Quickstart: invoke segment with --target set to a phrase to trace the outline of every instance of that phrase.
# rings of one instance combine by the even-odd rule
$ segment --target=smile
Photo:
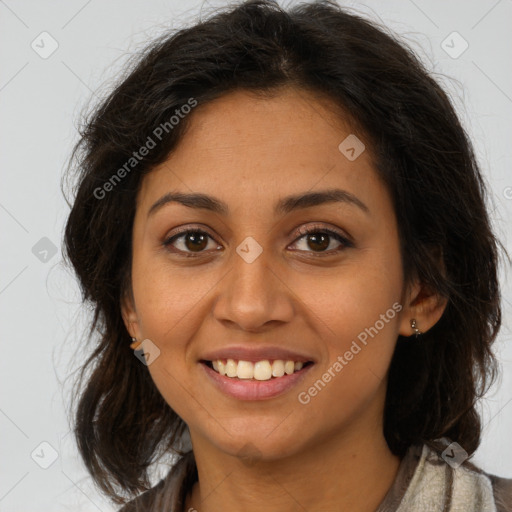
[[[207,380],[211,382],[213,386],[227,396],[241,400],[261,400],[270,399],[283,394],[299,384],[314,365],[312,361],[305,362],[288,360],[264,360],[252,361],[229,359],[217,359],[213,361],[201,360],[199,365],[205,373]]]

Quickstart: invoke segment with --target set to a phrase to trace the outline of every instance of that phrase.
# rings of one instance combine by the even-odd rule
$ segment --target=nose
[[[244,331],[257,332],[264,330],[273,325],[290,322],[294,314],[294,295],[285,279],[283,274],[272,261],[268,251],[264,250],[254,261],[246,260],[237,253],[233,254],[227,273],[218,285],[218,295],[213,312],[216,319],[221,322],[235,326]]]

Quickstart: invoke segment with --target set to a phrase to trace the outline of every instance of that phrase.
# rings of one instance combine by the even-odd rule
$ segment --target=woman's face
[[[389,193],[374,171],[369,152],[353,137],[363,138],[335,115],[333,105],[304,91],[285,89],[271,99],[261,99],[240,90],[192,110],[189,130],[169,159],[145,177],[138,195],[133,232],[133,257],[132,276],[134,305],[123,305],[124,320],[133,337],[152,340],[146,348],[153,355],[147,368],[168,405],[188,424],[194,445],[202,443],[234,456],[249,447],[261,457],[271,459],[297,453],[352,431],[364,435],[381,430],[387,372],[398,334],[410,335],[396,221]],[[249,360],[258,378],[224,377],[204,362],[219,358],[233,371],[247,371],[252,376]],[[164,202],[150,212],[153,205],[166,194],[209,196],[184,205],[178,201]],[[309,362],[298,372],[280,376],[287,360]],[[224,209],[211,210],[219,202]]]

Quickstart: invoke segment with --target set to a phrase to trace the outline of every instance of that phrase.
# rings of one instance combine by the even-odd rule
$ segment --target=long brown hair
[[[328,1],[297,5],[286,12],[273,1],[251,0],[226,9],[193,26],[159,37],[138,57],[111,93],[92,110],[80,130],[80,137],[70,160],[69,172],[76,181],[76,192],[64,233],[65,256],[78,276],[84,302],[91,305],[94,313],[89,334],[94,345],[76,384],[75,436],[85,465],[99,487],[119,504],[150,486],[151,467],[160,454],[178,451],[185,424],[160,396],[145,366],[134,357],[120,310],[121,297],[131,293],[131,234],[136,205],[135,198],[143,177],[166,159],[186,131],[188,117],[164,133],[159,143],[104,194],[98,192],[155,130],[193,97],[200,105],[240,88],[263,93],[291,84],[328,96],[358,125],[371,143],[378,173],[389,188],[397,217],[405,279],[418,276],[424,284],[449,301],[441,318],[417,343],[407,343],[399,336],[390,369],[383,430],[392,453],[402,456],[410,444],[430,442],[444,435],[457,442],[471,455],[480,443],[481,423],[474,405],[495,378],[497,366],[491,348],[501,323],[500,292],[497,277],[498,243],[492,231],[486,205],[487,193],[471,144],[447,96],[407,45],[399,41],[386,30]],[[441,249],[444,275],[432,249]]]

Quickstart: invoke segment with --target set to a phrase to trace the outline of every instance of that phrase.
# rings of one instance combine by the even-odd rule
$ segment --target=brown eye
[[[208,235],[203,234],[199,232],[192,232],[182,236],[184,236],[184,244],[186,248],[194,252],[201,251],[207,246],[208,242]]]
[[[305,243],[303,245],[304,249],[298,249],[301,251],[316,253],[319,255],[324,252],[330,254],[338,252],[348,247],[353,247],[352,242],[339,233],[330,229],[318,227],[311,228],[298,230],[301,235],[293,244],[296,244],[303,239]],[[328,249],[333,239],[339,243],[338,247]]]
[[[307,242],[310,247],[315,250],[324,251],[327,249],[330,244],[330,236],[324,233],[318,233],[316,234],[311,234],[307,235]]]
[[[315,256],[329,255],[340,252],[346,248],[355,246],[350,240],[336,231],[327,228],[317,227],[298,230],[301,235],[294,243],[295,244],[304,239],[304,248],[299,248],[299,252],[303,252],[310,253]],[[184,229],[168,238],[162,243],[166,249],[173,253],[187,257],[199,256],[203,253],[207,253],[207,249],[221,249],[214,239],[205,231],[197,229]],[[331,247],[333,240],[338,242],[338,246]],[[207,245],[211,242],[211,246]]]
[[[210,235],[204,231],[188,229],[189,230],[184,230],[179,233],[168,238],[162,244],[171,251],[171,247],[175,249],[171,252],[183,253],[188,256],[188,253],[203,253],[207,247],[210,240],[214,243],[213,248],[219,247]]]

